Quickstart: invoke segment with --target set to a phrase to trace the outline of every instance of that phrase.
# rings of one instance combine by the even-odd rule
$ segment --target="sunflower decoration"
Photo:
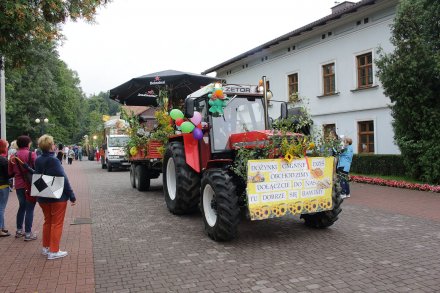
[[[136,146],[132,146],[134,147],[131,147],[129,151],[131,156],[136,156],[138,152],[138,150]]]
[[[225,106],[226,108],[228,97],[224,93],[222,88],[215,88],[215,87],[211,89],[209,94],[207,95],[210,99],[208,103],[210,105],[209,112],[211,112],[213,116],[218,117],[223,115],[223,110]]]
[[[290,164],[294,158],[294,156],[289,152],[287,152],[287,153],[284,157],[285,160]]]
[[[294,140],[288,140],[285,136],[281,142],[281,152],[284,156],[283,158],[289,163],[295,159],[307,157],[307,152],[314,150],[316,146],[314,142],[310,141],[309,137],[305,136],[297,136]]]

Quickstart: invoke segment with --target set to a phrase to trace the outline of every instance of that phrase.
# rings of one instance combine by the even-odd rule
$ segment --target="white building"
[[[389,108],[390,100],[384,95],[382,86],[375,74],[377,70],[374,60],[377,56],[377,50],[380,46],[386,52],[392,51],[394,46],[390,43],[391,31],[390,27],[395,16],[398,0],[363,0],[356,3],[346,1],[332,8],[332,14],[259,46],[242,54],[204,71],[203,74],[217,72],[217,76],[225,79],[229,83],[246,83],[253,84],[264,75],[267,77],[274,99],[287,101],[289,96],[295,92],[306,101],[316,127],[327,131],[335,127],[337,134],[349,136],[353,139],[353,147],[356,153],[394,154],[401,153],[394,141],[391,112]]]

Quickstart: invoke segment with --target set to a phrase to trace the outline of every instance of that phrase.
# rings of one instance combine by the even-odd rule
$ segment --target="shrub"
[[[401,155],[377,155],[355,154],[353,157],[353,161],[351,167],[350,172],[361,174],[369,175],[376,174],[374,175],[395,176],[401,176],[405,174],[406,170]]]

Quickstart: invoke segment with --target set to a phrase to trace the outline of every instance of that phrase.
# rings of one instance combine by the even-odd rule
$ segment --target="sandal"
[[[9,232],[0,231],[0,237],[7,237],[11,235]]]

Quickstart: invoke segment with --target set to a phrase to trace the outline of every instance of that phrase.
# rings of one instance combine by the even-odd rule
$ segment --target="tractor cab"
[[[192,117],[195,110],[202,114],[202,127],[205,134],[202,143],[207,148],[206,144],[209,144],[209,150],[212,155],[212,159],[230,156],[230,152],[238,146],[240,147],[244,144],[249,143],[257,137],[262,138],[269,132],[270,124],[270,120],[267,109],[268,107],[265,97],[265,90],[262,86],[229,84],[225,85],[215,84],[211,84],[188,96],[185,102],[185,117]],[[216,115],[210,111],[209,94],[216,88],[222,87],[223,92],[227,97],[225,100],[221,115]],[[287,114],[285,103],[281,103],[281,116],[286,116]]]

